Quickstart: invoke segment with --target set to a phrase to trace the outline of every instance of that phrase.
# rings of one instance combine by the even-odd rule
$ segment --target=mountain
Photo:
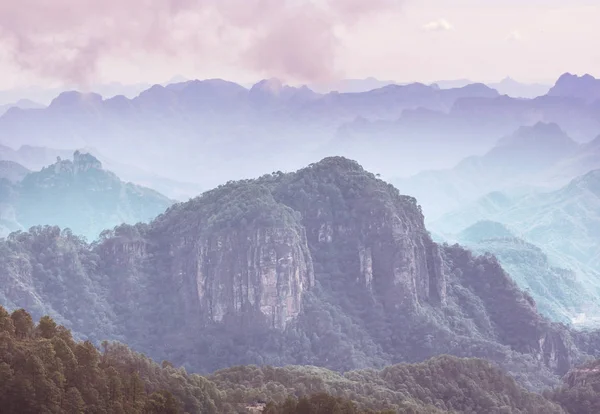
[[[579,367],[575,368],[566,375],[563,380],[563,386],[547,394],[549,398],[558,403],[566,410],[571,413],[591,414],[600,411],[600,400],[598,397],[597,391],[600,385],[600,361],[595,360]]]
[[[500,139],[494,147],[483,155],[468,157],[449,170],[425,171],[411,177],[394,179],[393,183],[404,192],[413,195],[419,199],[428,221],[436,220],[443,214],[460,207],[492,191],[507,191],[518,194],[529,191],[533,188],[540,188],[562,184],[556,181],[556,171],[561,170],[566,175],[575,173],[576,169],[570,172],[563,168],[555,167],[561,162],[592,153],[589,145],[580,145],[575,142],[556,124],[538,123],[532,126],[522,127]],[[572,174],[569,179],[575,178]],[[579,169],[582,164],[578,163]]]
[[[67,227],[77,234],[95,240],[101,231],[125,222],[134,223],[151,219],[165,210],[172,202],[167,198],[152,190],[121,181],[116,175],[103,169],[101,164],[95,157],[76,151],[72,161],[59,159],[56,163],[39,171],[27,174],[12,186],[11,194],[4,203],[4,217],[10,215],[13,221],[12,230],[48,224]]]
[[[600,135],[595,139],[588,143],[581,145],[573,155],[559,162],[546,171],[542,173],[540,179],[544,179],[557,185],[565,185],[574,178],[585,174],[590,171],[600,169]]]
[[[66,158],[71,157],[74,151],[42,147],[37,147],[25,145],[17,149],[10,147],[0,145],[0,160],[14,162],[23,166],[30,170],[35,171],[39,170],[55,162],[57,157]]]
[[[550,258],[538,247],[519,238],[505,226],[500,223],[484,220],[478,222],[463,230],[456,237],[456,241],[478,254],[492,253],[520,288],[530,293],[534,299],[540,312],[551,320],[578,326],[598,326],[598,321],[594,315],[600,315],[600,283],[600,273],[576,271],[558,267],[552,264]]]
[[[43,108],[43,105],[33,101],[26,99],[20,99],[19,101],[12,103],[4,104],[0,105],[0,116],[7,112],[11,108],[30,109]]]
[[[509,77],[507,77],[496,83],[488,83],[487,85],[492,88],[497,90],[501,95],[507,95],[516,98],[527,98],[532,99],[547,94],[551,88],[551,85],[548,85],[536,83],[521,83]]]
[[[128,164],[113,161],[102,154],[94,148],[82,148],[74,150],[63,150],[51,148],[26,146],[14,149],[0,145],[0,161],[19,163],[30,170],[37,171],[55,162],[57,158],[71,158],[74,151],[91,154],[100,161],[106,169],[115,173],[124,181],[150,188],[174,200],[186,200],[196,196],[203,191],[198,184],[178,181],[169,179]]]
[[[239,413],[296,414],[309,413],[388,414],[400,412],[423,414],[501,412],[537,412],[563,414],[589,413],[580,409],[592,408],[599,398],[597,393],[585,393],[585,405],[576,395],[585,389],[585,383],[594,379],[596,362],[572,370],[565,378],[564,386],[542,396],[524,390],[508,375],[485,361],[441,356],[419,364],[389,366],[382,370],[360,370],[342,374],[315,367],[303,366],[272,367],[240,366],[220,371],[205,377],[189,373],[165,360],[160,365],[122,344],[103,342],[99,350],[89,342],[78,342],[73,339],[70,331],[45,315],[36,323],[23,308],[10,313],[0,306],[0,333],[5,346],[0,356],[0,404],[6,412],[32,413],[47,412],[63,413],[86,412],[165,414],[235,414]]]
[[[444,89],[461,88],[471,84],[477,83],[467,79],[457,79],[455,80],[442,80],[433,82],[432,85],[437,85],[439,88]]]
[[[323,94],[332,92],[349,93],[359,93],[366,92],[384,87],[390,85],[399,85],[400,83],[393,81],[380,80],[373,77],[362,79],[343,79],[335,82],[311,84],[310,87],[313,90]]]
[[[567,185],[557,190],[513,198],[504,197],[495,194],[494,198],[505,200],[501,203],[496,203],[491,209],[487,197],[446,215],[431,223],[432,228],[440,234],[455,234],[467,226],[481,220],[493,220],[501,223],[514,230],[522,238],[540,247],[562,267],[600,272],[600,252],[597,248],[600,244],[600,216],[600,170],[595,170],[576,178]]]
[[[600,342],[541,317],[531,296],[521,291],[492,255],[476,256],[461,247],[434,244],[424,225],[424,218],[414,198],[402,194],[349,159],[330,157],[291,174],[277,172],[256,179],[230,182],[186,203],[176,204],[148,224],[124,225],[105,231],[93,245],[55,227],[34,228],[28,233],[16,233],[0,243],[0,283],[3,303],[11,309],[27,306],[35,317],[46,313],[90,340],[117,339],[158,360],[167,359],[200,373],[240,364],[313,365],[341,371],[363,368],[379,368],[397,362],[419,362],[439,354],[487,358],[500,366],[529,388],[540,389],[553,384],[576,363],[595,353]]]
[[[469,97],[493,98],[498,96],[497,92],[483,85],[470,85],[464,88],[442,90],[421,84],[390,85],[363,93],[338,93],[318,94],[305,87],[289,87],[274,79],[264,80],[248,89],[234,83],[216,79],[152,86],[131,100],[120,95],[106,100],[94,93],[64,92],[52,101],[48,108],[41,110],[20,110],[13,108],[0,118],[0,142],[14,147],[22,145],[69,148],[94,148],[116,162],[152,171],[157,175],[180,182],[196,182],[204,188],[217,185],[234,178],[256,176],[262,173],[259,166],[272,165],[273,170],[287,170],[305,165],[312,160],[329,154],[329,143],[341,126],[358,118],[395,120],[406,110],[416,110],[420,107],[436,111],[449,111],[455,101]],[[397,165],[397,161],[388,155],[384,158],[389,166]],[[464,147],[460,153],[463,158],[467,153]],[[222,159],[231,160],[226,165]]]
[[[532,126],[539,122],[555,123],[577,142],[589,142],[600,133],[600,103],[569,96],[550,94],[530,99],[510,98],[483,84],[470,84],[457,88],[442,89],[436,85],[414,83],[403,85],[391,84],[362,92],[350,93],[338,92],[318,93],[306,87],[290,87],[275,79],[266,79],[249,88],[219,78],[151,86],[131,99],[120,94],[106,100],[96,93],[63,92],[44,109],[11,109],[0,118],[0,143],[17,147],[24,145],[70,149],[93,148],[118,163],[130,165],[174,181],[196,183],[203,188],[210,188],[232,179],[255,177],[262,173],[260,165],[271,165],[273,170],[293,170],[325,156],[341,155],[355,159],[386,177],[409,176],[424,170],[448,168],[470,155],[483,154],[500,138],[523,126]]]
[[[28,169],[21,165],[15,162],[11,161],[6,161],[0,160],[0,180],[4,179],[12,183],[20,182],[26,175],[30,173]]]
[[[564,73],[558,80],[548,93],[549,96],[575,98],[583,100],[590,103],[600,100],[600,79],[597,79],[590,75],[586,74],[580,77],[569,73]]]

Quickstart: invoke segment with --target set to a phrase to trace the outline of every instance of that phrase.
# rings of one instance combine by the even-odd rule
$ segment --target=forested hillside
[[[395,413],[428,414],[455,413],[557,413],[586,414],[600,403],[600,393],[595,388],[597,363],[574,370],[565,377],[565,385],[542,396],[528,392],[518,386],[515,381],[485,361],[441,356],[419,364],[391,366],[381,370],[362,370],[339,374],[322,368],[294,366],[277,368],[250,366],[229,368],[206,377],[190,374],[166,361],[161,366],[120,344],[104,342],[97,348],[89,342],[76,342],[69,331],[46,316],[36,324],[25,310],[20,309],[10,313],[0,306],[0,405],[3,413],[72,413],[217,414],[260,412],[271,414],[329,414],[334,413],[357,414]],[[563,408],[552,400],[565,404]]]
[[[423,224],[424,218],[414,198],[405,196],[352,161],[335,156],[288,175],[278,172],[257,179],[228,183],[186,203],[174,205],[149,224],[122,225],[102,233],[100,238],[90,245],[67,230],[41,226],[27,233],[14,233],[0,244],[0,299],[9,309],[28,308],[37,319],[46,313],[75,331],[76,337],[98,343],[105,339],[117,339],[157,360],[167,359],[194,372],[206,373],[237,365],[315,365],[342,372],[358,369],[378,368],[401,362],[420,362],[440,354],[485,358],[502,367],[529,389],[540,390],[552,385],[573,366],[598,353],[600,342],[551,322],[540,316],[530,295],[520,290],[493,255],[478,256],[459,246],[434,244]]]

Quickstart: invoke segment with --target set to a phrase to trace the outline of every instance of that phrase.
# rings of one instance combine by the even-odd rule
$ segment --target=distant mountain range
[[[486,85],[498,91],[502,95],[507,95],[514,98],[526,98],[530,99],[545,95],[547,94],[551,87],[552,86],[538,83],[527,83],[519,82],[509,77],[507,77],[498,82],[487,82]],[[462,87],[476,82],[465,79],[461,79],[457,80],[450,80],[433,82],[441,88],[453,88]]]
[[[0,116],[7,112],[10,108],[31,109],[37,109],[42,108],[45,106],[39,103],[26,99],[21,99],[16,102],[5,104],[0,105]]]
[[[306,87],[289,87],[274,79],[262,81],[248,89],[234,83],[216,79],[153,86],[132,99],[121,96],[103,100],[100,95],[65,92],[52,101],[48,108],[24,110],[13,108],[0,118],[0,142],[12,146],[27,145],[68,148],[94,148],[116,162],[154,171],[158,175],[175,181],[196,183],[204,187],[213,186],[234,178],[255,176],[261,173],[259,165],[271,165],[274,170],[286,171],[327,155],[344,155],[355,159],[386,177],[407,176],[423,170],[447,168],[469,155],[486,153],[498,139],[522,126],[531,126],[538,122],[555,123],[577,142],[588,142],[600,134],[600,105],[580,96],[578,84],[588,82],[589,76],[574,79],[562,76],[553,89],[564,92],[531,99],[510,98],[483,84],[472,84],[459,88],[447,89],[416,83],[405,85],[390,85],[360,93],[317,93]]]
[[[384,87],[390,85],[406,85],[406,82],[398,82],[390,80],[380,80],[373,77],[362,79],[344,79],[336,82],[324,84],[311,84],[310,88],[317,92],[324,94],[335,91],[343,93],[357,93],[366,92]],[[527,83],[519,82],[509,77],[507,77],[498,82],[487,82],[486,85],[496,90],[502,95],[506,95],[517,98],[534,98],[540,96],[546,95],[550,89],[551,85],[536,83]],[[468,85],[478,83],[467,79],[458,79],[454,80],[443,80],[432,82],[431,85],[436,85],[442,89],[462,88]]]
[[[521,289],[528,291],[535,300],[541,313],[553,320],[582,327],[600,327],[600,273],[581,266],[574,266],[569,261],[557,259],[556,255],[549,257],[542,249],[516,236],[514,232],[501,223],[485,220],[481,220],[464,229],[454,236],[450,236],[450,240],[460,243],[478,254],[492,253]]]
[[[547,189],[556,189],[578,176],[600,167],[600,136],[589,143],[579,144],[572,140],[557,124],[538,123],[532,126],[522,127],[501,139],[491,150],[480,156],[468,157],[449,170],[426,171],[407,178],[401,178],[392,180],[401,190],[418,198],[425,212],[428,222],[438,219],[441,215],[466,204],[490,192],[499,190],[507,191],[511,194],[520,194]]]
[[[0,237],[5,237],[11,232],[41,225],[55,225],[72,230],[76,234],[94,241],[102,231],[123,223],[133,223],[148,221],[164,211],[172,204],[171,200],[152,190],[131,184],[122,182],[116,175],[103,169],[101,163],[91,155],[75,152],[73,160],[60,160],[38,172],[29,172],[23,167],[13,162],[1,161],[0,166],[0,179],[2,183],[0,203]]]
[[[554,260],[554,264],[567,268],[600,271],[600,170],[594,170],[573,180],[565,186],[555,191],[534,193],[517,196],[508,196],[498,192],[489,194],[430,223],[432,229],[442,236],[450,236],[481,220],[492,220],[504,224],[521,238],[539,246]]]

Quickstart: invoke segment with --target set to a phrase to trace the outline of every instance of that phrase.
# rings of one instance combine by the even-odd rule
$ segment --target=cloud
[[[422,26],[422,29],[426,31],[447,31],[452,30],[454,29],[453,25],[446,20],[444,19],[437,19],[439,20],[432,21]]]
[[[517,42],[523,39],[523,37],[520,31],[516,30],[512,30],[507,37],[508,42],[509,41],[513,41]]]
[[[271,76],[312,82],[335,77],[335,56],[339,40],[335,34],[336,26],[350,27],[376,14],[399,7],[403,0],[115,0],[11,0],[0,2],[0,42],[8,43],[14,60],[21,68],[34,72],[44,77],[82,84],[93,79],[101,59],[138,53],[184,56],[195,59],[199,64],[214,57],[215,50],[237,56],[236,64],[250,67],[256,71]],[[237,48],[230,51],[222,51],[226,47]]]

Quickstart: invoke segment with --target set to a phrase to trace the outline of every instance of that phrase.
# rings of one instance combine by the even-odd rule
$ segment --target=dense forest
[[[160,365],[120,344],[105,342],[98,348],[88,341],[75,341],[69,330],[57,324],[47,315],[36,324],[26,310],[20,309],[10,313],[0,306],[0,405],[3,413],[33,414],[44,413],[140,413],[148,414],[220,413],[319,414],[339,413],[348,414],[402,413],[421,414],[456,413],[548,413],[593,414],[600,406],[600,371],[596,362],[574,369],[565,376],[563,385],[540,395],[525,391],[509,376],[483,360],[440,356],[418,364],[397,365],[378,370],[359,370],[341,374],[321,368],[306,366],[272,367],[244,366],[225,369],[205,377],[188,373],[166,361]]]
[[[477,255],[459,246],[440,245],[432,242],[417,202],[362,168],[358,163],[334,156],[294,173],[275,172],[257,179],[227,183],[191,201],[174,205],[149,224],[119,225],[90,244],[68,229],[48,226],[13,233],[0,243],[0,303],[10,310],[25,308],[37,319],[46,314],[73,331],[74,338],[98,345],[104,340],[122,342],[158,361],[167,360],[192,372],[206,374],[228,367],[242,365],[314,365],[341,372],[370,368],[379,369],[398,363],[417,363],[441,354],[487,359],[515,377],[526,389],[538,391],[554,386],[572,367],[599,355],[600,341],[592,334],[577,332],[541,317],[532,296],[520,290],[493,255]]]

